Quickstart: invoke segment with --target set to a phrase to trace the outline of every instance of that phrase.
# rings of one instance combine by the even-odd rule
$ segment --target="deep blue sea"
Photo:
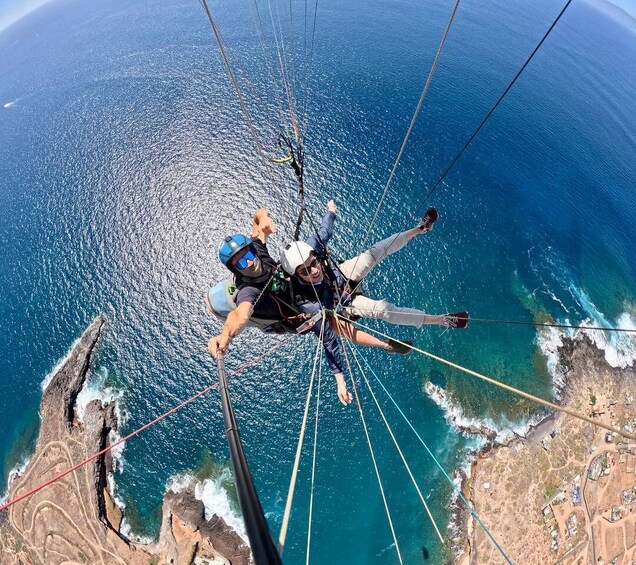
[[[37,434],[41,384],[95,316],[103,312],[108,320],[95,363],[93,388],[110,387],[119,398],[125,434],[216,380],[215,365],[205,346],[221,326],[204,311],[203,295],[210,284],[227,276],[215,252],[225,234],[247,230],[255,207],[268,207],[279,228],[270,247],[276,254],[289,239],[298,204],[290,170],[259,159],[200,3],[182,0],[115,0],[105,3],[53,0],[0,33],[0,483],[3,491],[10,471],[28,458]],[[474,318],[530,321],[541,319],[635,327],[636,319],[636,20],[601,0],[574,2],[500,107],[428,203],[441,212],[436,228],[387,260],[367,279],[367,294],[438,313],[468,309]],[[357,253],[397,154],[454,2],[437,0],[320,1],[317,12],[315,48],[311,57],[313,3],[309,3],[306,34],[304,1],[257,3],[266,33],[260,35],[253,2],[212,2],[211,7],[259,134],[271,142],[287,113],[280,83],[269,79],[277,64],[272,22],[281,36],[299,105],[306,99],[306,192],[310,212],[317,220],[331,197],[340,205],[332,252],[343,259]],[[562,7],[561,1],[463,0],[408,146],[369,242],[410,226],[425,194],[505,88]],[[323,375],[311,543],[312,563],[349,564],[398,562],[357,408],[340,406],[330,375]],[[279,532],[316,340],[303,336],[230,381],[235,409],[258,491],[275,536]],[[467,450],[478,442],[461,435],[450,421],[486,422],[503,430],[522,425],[537,407],[417,354],[401,358],[367,350],[363,354],[449,473],[466,462]],[[161,498],[168,483],[186,470],[210,473],[211,499],[223,501],[228,456],[218,394],[213,392],[125,445],[116,477],[116,491],[133,534],[152,538],[158,530]],[[474,321],[467,330],[412,329],[369,323],[430,351],[548,399],[553,393],[552,352],[560,334],[527,327]],[[403,558],[407,563],[440,562],[444,552],[363,381],[356,378]],[[442,531],[448,525],[452,489],[377,385],[373,388]],[[313,425],[310,421],[284,558],[286,563],[305,562]],[[235,369],[278,341],[250,329],[235,342],[226,364]],[[636,358],[635,338],[597,333],[593,336],[612,364],[626,366]],[[428,380],[446,391],[445,399],[423,390]]]

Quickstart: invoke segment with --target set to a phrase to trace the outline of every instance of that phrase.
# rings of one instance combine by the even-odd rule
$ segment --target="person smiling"
[[[340,263],[332,269],[327,258],[326,244],[333,234],[337,208],[334,202],[330,201],[318,235],[304,241],[293,241],[286,246],[281,259],[282,268],[292,276],[291,280],[295,296],[295,304],[308,312],[324,308],[332,311],[337,305],[343,306],[343,314],[353,320],[361,317],[380,319],[394,324],[418,327],[427,324],[444,326],[450,328],[466,328],[468,324],[468,312],[437,315],[429,314],[419,309],[397,306],[383,299],[379,300],[365,296],[359,289],[360,283],[369,272],[388,256],[398,251],[414,238],[432,230],[439,213],[433,208],[429,208],[419,224],[411,229],[391,236],[377,243],[359,255]]]
[[[356,329],[348,322],[337,322],[331,318],[326,320],[323,329],[321,316],[314,316],[320,312],[319,308],[301,310],[294,303],[288,279],[267,250],[267,238],[276,231],[267,210],[262,209],[257,211],[254,217],[251,238],[239,233],[226,237],[219,248],[219,259],[233,273],[236,291],[232,299],[236,306],[227,316],[221,333],[211,338],[208,344],[208,351],[215,357],[220,353],[227,352],[232,341],[254,318],[267,319],[271,324],[266,331],[297,333],[311,331],[317,336],[322,336],[322,341],[328,364],[336,379],[339,400],[346,405],[353,401],[345,383],[338,334],[343,335],[357,345],[380,348],[389,353],[408,354],[409,348],[393,340],[383,341],[365,332]],[[330,236],[322,225],[317,234],[307,241],[321,240],[326,241]],[[329,210],[327,217],[335,216],[335,210]],[[328,206],[336,208],[331,201]],[[208,300],[208,308],[213,311]]]
[[[234,282],[236,289],[233,299],[236,306],[227,316],[221,334],[209,339],[208,348],[213,357],[219,352],[225,352],[233,339],[246,327],[252,316],[274,321],[269,330],[279,334],[288,331],[294,332],[307,316],[299,315],[299,310],[292,306],[285,285],[281,284],[283,275],[280,271],[278,264],[270,255],[267,248],[267,238],[276,231],[267,210],[259,209],[254,215],[251,238],[241,234],[234,234],[226,237],[219,247],[219,259],[234,275]]]

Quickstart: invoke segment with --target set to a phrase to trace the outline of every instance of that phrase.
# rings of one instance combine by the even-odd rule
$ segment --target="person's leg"
[[[345,313],[348,315],[358,316],[366,318],[381,319],[390,323],[401,325],[413,326],[419,328],[422,324],[427,323],[429,316],[423,311],[418,309],[399,307],[384,300],[375,300],[365,296],[356,295],[349,306],[345,308]]]
[[[390,338],[385,342],[364,331],[356,329],[351,322],[347,320],[332,318],[334,332],[343,336],[356,345],[370,347],[375,347],[380,348],[388,353],[405,355],[411,352],[412,342],[407,340],[403,342],[400,342]]]
[[[357,329],[348,321],[341,319],[332,318],[334,331],[338,334],[345,337],[356,345],[371,347],[376,347],[384,349],[389,349],[388,343],[377,338],[366,332]]]
[[[400,250],[413,238],[424,233],[419,227],[418,227],[393,235],[381,241],[376,243],[369,249],[358,256],[347,260],[339,264],[339,268],[346,278],[353,281],[358,281],[365,277],[370,271],[374,267],[378,264],[386,257]]]
[[[468,327],[468,312],[459,312],[451,314],[433,315],[418,309],[397,306],[384,300],[377,300],[361,295],[356,295],[349,306],[344,309],[345,314],[367,318],[380,319],[392,324],[419,327],[423,325],[437,325],[460,329]]]

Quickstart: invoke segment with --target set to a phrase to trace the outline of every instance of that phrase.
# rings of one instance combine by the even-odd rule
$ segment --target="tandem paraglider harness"
[[[309,331],[320,318],[322,314],[318,313],[312,316],[300,312],[280,297],[290,288],[283,272],[277,271],[268,284],[270,288],[265,291],[278,305],[293,309],[297,314],[293,316],[284,316],[281,309],[281,318],[267,318],[255,316],[251,316],[247,327],[254,327],[266,333],[282,334],[286,333],[299,334]],[[206,306],[211,313],[224,322],[229,314],[237,308],[235,300],[238,289],[234,279],[228,279],[217,284],[209,289],[205,297]]]

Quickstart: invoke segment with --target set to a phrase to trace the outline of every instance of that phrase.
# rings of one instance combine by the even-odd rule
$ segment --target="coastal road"
[[[588,474],[590,461],[588,459],[588,464],[586,467],[584,474],[584,478],[581,490],[581,497],[583,501],[585,509],[586,517],[586,531],[589,539],[590,547],[590,565],[595,565],[596,563],[594,540],[592,533],[592,520],[590,514],[588,505],[585,494],[585,490],[588,480]]]

